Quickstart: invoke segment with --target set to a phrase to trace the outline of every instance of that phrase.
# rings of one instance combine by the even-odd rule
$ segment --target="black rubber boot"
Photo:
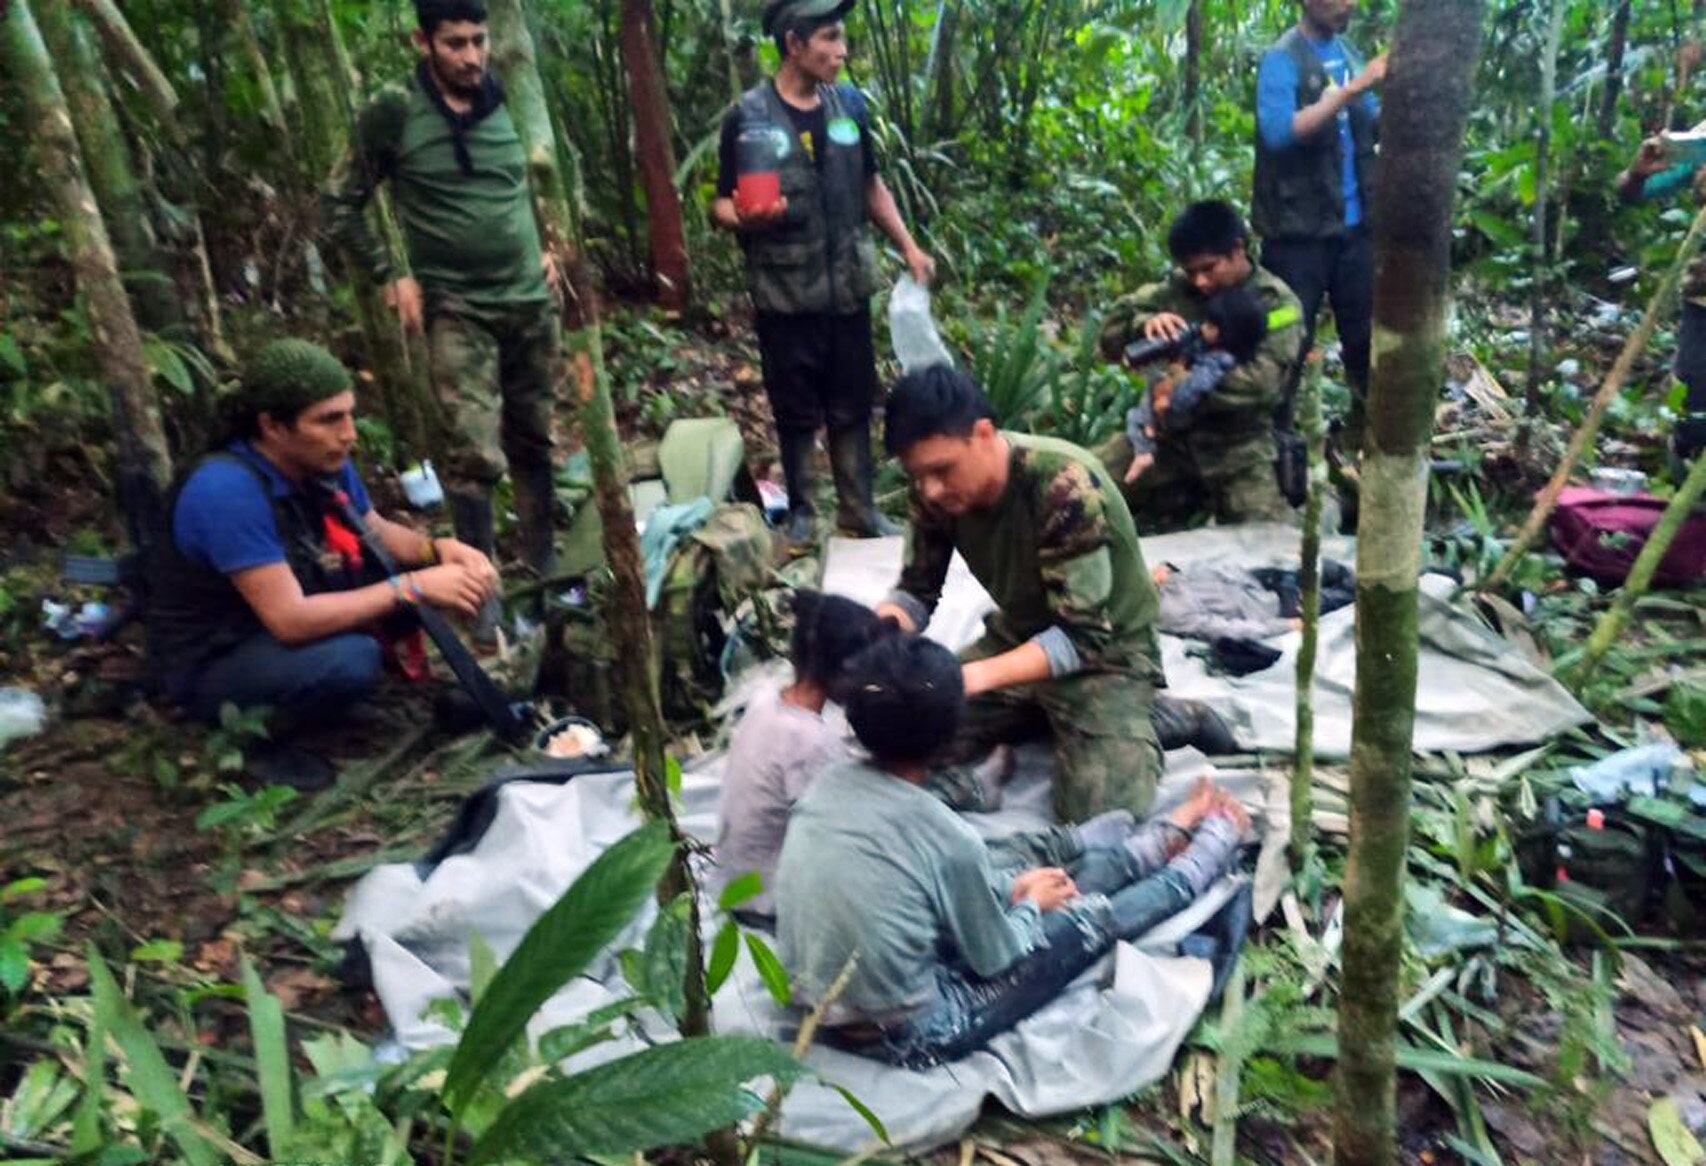
[[[1202,701],[1186,700],[1159,695],[1154,700],[1151,711],[1152,721],[1162,748],[1169,750],[1193,745],[1206,755],[1223,755],[1240,751],[1230,728],[1215,710]]]
[[[838,532],[857,538],[875,538],[902,534],[902,527],[887,518],[875,507],[873,495],[875,466],[871,448],[869,421],[832,430],[829,434],[829,450],[838,502]]]
[[[814,532],[816,512],[811,495],[810,461],[816,441],[816,430],[786,429],[778,432],[779,451],[789,502],[789,510],[783,529],[784,538],[793,543],[811,542]]]
[[[550,579],[556,572],[557,559],[554,540],[555,496],[554,474],[549,464],[511,471],[522,558],[527,567],[541,580]],[[546,601],[546,591],[542,588],[526,606],[528,618],[536,622],[542,618]]]
[[[482,552],[495,561],[494,518],[490,488],[447,491],[448,507],[457,539]],[[501,599],[495,594],[484,602],[475,616],[470,634],[475,643],[482,646],[495,646],[502,614]]]

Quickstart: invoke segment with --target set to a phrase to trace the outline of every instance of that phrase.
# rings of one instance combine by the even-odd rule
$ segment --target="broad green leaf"
[[[18,917],[11,922],[6,929],[6,936],[27,944],[49,939],[58,934],[62,924],[61,918],[56,914],[45,912],[29,912]]]
[[[581,973],[625,928],[649,898],[671,859],[674,847],[666,825],[653,822],[639,828],[598,857],[528,931],[474,1009],[448,1069],[443,1092],[446,1105],[457,1114],[474,1095],[481,1080],[523,1030],[528,1020],[556,990]]]
[[[490,945],[478,931],[471,931],[469,937],[470,959],[470,998],[476,1005],[484,995],[498,972],[498,960]]]
[[[659,912],[647,934],[643,955],[645,991],[653,1005],[673,1021],[679,1018],[685,1007],[685,983],[689,904],[685,896],[681,896]]]
[[[1656,1150],[1666,1166],[1697,1166],[1706,1160],[1706,1152],[1687,1128],[1675,1099],[1667,1096],[1656,1101],[1649,1110],[1648,1121],[1649,1131]]]
[[[787,1006],[793,999],[788,975],[780,960],[764,940],[752,932],[746,932],[745,937],[746,945],[763,982],[775,1001],[782,1006]]]
[[[737,1122],[757,1112],[763,1102],[744,1085],[763,1076],[785,1081],[801,1075],[803,1069],[781,1045],[757,1037],[710,1037],[674,1042],[640,1052],[567,1078],[534,1086],[505,1108],[474,1147],[470,1165],[532,1157],[551,1160],[593,1155],[623,1155],[662,1146],[689,1143],[708,1132]]]
[[[666,782],[667,788],[672,797],[680,798],[683,782],[683,772],[682,767],[678,759],[672,756],[668,756],[665,761],[666,771]]]
[[[0,903],[9,903],[19,898],[36,892],[45,888],[47,884],[45,879],[38,877],[27,877],[13,882],[0,889]]]
[[[172,345],[153,336],[146,336],[144,340],[145,357],[152,372],[163,380],[178,393],[185,396],[194,396],[195,388],[193,377],[188,366]]]
[[[8,992],[15,994],[22,990],[28,979],[29,973],[29,961],[27,949],[22,942],[6,937],[0,937],[0,987],[4,987]]]
[[[76,1082],[61,1072],[59,1065],[53,1060],[43,1059],[32,1063],[19,1080],[4,1108],[4,1132],[28,1142],[45,1133],[76,1100],[79,1090]]]
[[[156,1115],[162,1129],[171,1137],[189,1166],[217,1166],[222,1157],[195,1127],[195,1116],[177,1078],[160,1050],[133,1012],[97,949],[91,943],[87,953],[89,977],[98,1021],[112,1036],[128,1062],[128,1083],[137,1101]]]
[[[764,889],[762,877],[759,872],[751,871],[736,878],[726,885],[719,898],[719,907],[725,911],[733,910],[762,893]]]
[[[150,962],[175,963],[182,959],[183,946],[180,941],[162,938],[150,941],[139,945],[131,950],[130,959],[134,962]]]
[[[292,1092],[292,1074],[282,1004],[278,998],[267,991],[250,961],[245,957],[242,963],[242,976],[262,1102],[262,1110],[269,1151],[274,1160],[282,1160],[288,1152],[294,1133],[294,1116]]]
[[[28,374],[28,364],[14,337],[5,333],[0,333],[0,363],[20,377]]]
[[[733,920],[728,920],[715,937],[708,962],[706,977],[706,986],[708,994],[714,995],[726,981],[738,959],[740,936],[739,928]]]

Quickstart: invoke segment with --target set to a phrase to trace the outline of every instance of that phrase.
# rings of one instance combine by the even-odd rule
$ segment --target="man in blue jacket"
[[[1287,283],[1302,303],[1307,333],[1302,352],[1312,344],[1316,315],[1324,298],[1331,302],[1353,400],[1346,436],[1350,449],[1358,448],[1370,359],[1373,282],[1372,240],[1369,233],[1379,106],[1374,90],[1386,76],[1385,54],[1365,63],[1342,38],[1356,5],[1354,0],[1302,0],[1302,19],[1264,53],[1258,72],[1252,223],[1262,241],[1261,264]]]

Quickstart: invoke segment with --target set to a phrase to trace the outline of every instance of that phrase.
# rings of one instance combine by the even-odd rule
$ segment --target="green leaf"
[[[888,1144],[890,1139],[885,1126],[874,1112],[846,1087],[830,1082],[825,1082],[863,1119],[882,1142]]]
[[[762,893],[764,888],[762,877],[759,872],[752,871],[738,877],[727,884],[719,898],[719,907],[725,911],[730,911],[749,901]]]
[[[47,884],[45,879],[38,877],[27,877],[13,882],[0,889],[0,904],[12,902],[21,897],[32,894],[45,888]]]
[[[1697,1166],[1706,1159],[1706,1152],[1687,1128],[1675,1099],[1667,1096],[1656,1101],[1650,1108],[1648,1118],[1649,1131],[1656,1150],[1666,1166]]]
[[[28,374],[28,364],[15,338],[8,333],[0,333],[0,363],[20,377]]]
[[[469,1165],[530,1157],[551,1160],[593,1155],[623,1155],[662,1146],[689,1143],[708,1132],[737,1122],[756,1112],[763,1104],[744,1084],[762,1076],[788,1081],[804,1071],[786,1050],[768,1039],[753,1037],[710,1037],[674,1042],[640,1052],[567,1078],[535,1085],[505,1108],[474,1147]]]
[[[706,973],[706,987],[708,995],[715,995],[731,973],[738,959],[740,930],[733,920],[728,920],[721,928],[713,942]]]
[[[1533,1089],[1544,1088],[1544,1080],[1532,1073],[1498,1062],[1418,1048],[1407,1044],[1397,1044],[1396,1063],[1403,1069],[1419,1072],[1427,1071],[1449,1076],[1466,1076]],[[1338,1049],[1333,1035],[1288,1036],[1277,1035],[1262,1046],[1264,1051],[1285,1055],[1336,1058]]]
[[[172,345],[153,336],[145,336],[144,341],[144,351],[147,362],[153,374],[166,382],[170,387],[183,396],[193,396],[195,392],[194,379],[188,366]]]
[[[482,1079],[523,1030],[528,1020],[556,990],[581,973],[625,928],[648,899],[671,859],[674,846],[666,825],[655,822],[641,827],[600,855],[528,931],[474,1009],[448,1069],[443,1092],[446,1105],[457,1114],[473,1098]]]
[[[130,953],[130,959],[134,962],[148,962],[175,963],[181,960],[183,953],[183,944],[179,941],[167,938],[163,938],[150,941],[134,947]]]
[[[24,943],[38,942],[54,937],[60,930],[63,921],[58,914],[46,912],[29,912],[17,917],[6,929],[7,936]]]
[[[282,1160],[287,1153],[294,1136],[294,1114],[292,1094],[292,1074],[281,1000],[266,990],[251,962],[245,957],[242,962],[242,979],[245,990],[250,1031],[258,1073],[263,1115],[269,1151],[274,1160]]]
[[[672,797],[680,798],[683,782],[683,772],[682,767],[678,759],[672,756],[667,756],[665,760],[666,772],[666,786]]]
[[[763,982],[777,1004],[784,1007],[791,1003],[792,993],[788,975],[780,960],[764,940],[754,933],[748,931],[745,935],[746,945]]]
[[[645,993],[654,1005],[673,1021],[679,1018],[685,1007],[685,983],[689,904],[685,896],[681,896],[660,911],[647,934],[643,958]]]
[[[484,995],[498,972],[498,963],[495,953],[490,945],[478,931],[471,931],[469,935],[470,963],[470,998],[476,1005]]]
[[[1697,684],[1683,683],[1672,688],[1665,703],[1663,720],[1666,727],[1684,748],[1693,749],[1706,746],[1706,687]]]
[[[27,949],[20,941],[0,936],[0,986],[13,994],[20,992],[29,979],[29,961]]]
[[[106,1098],[106,1028],[98,1012],[91,1020],[85,1043],[85,1059],[81,1076],[83,1090],[73,1122],[71,1149],[75,1156],[93,1155],[106,1141],[104,1118]]]
[[[113,1036],[128,1064],[128,1083],[138,1102],[156,1115],[162,1129],[171,1137],[189,1166],[218,1166],[222,1155],[194,1128],[195,1116],[177,1078],[159,1048],[132,1011],[98,950],[91,944],[87,950],[88,969],[98,1022]]]

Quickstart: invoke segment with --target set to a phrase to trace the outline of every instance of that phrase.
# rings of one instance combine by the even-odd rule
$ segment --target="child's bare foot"
[[[1231,793],[1222,789],[1216,789],[1217,798],[1210,813],[1217,817],[1224,817],[1236,827],[1240,839],[1249,832],[1250,824],[1250,816],[1243,804]]]
[[[1222,791],[1206,774],[1199,779],[1188,798],[1168,815],[1168,821],[1186,832],[1194,831],[1203,818],[1213,810]]]

